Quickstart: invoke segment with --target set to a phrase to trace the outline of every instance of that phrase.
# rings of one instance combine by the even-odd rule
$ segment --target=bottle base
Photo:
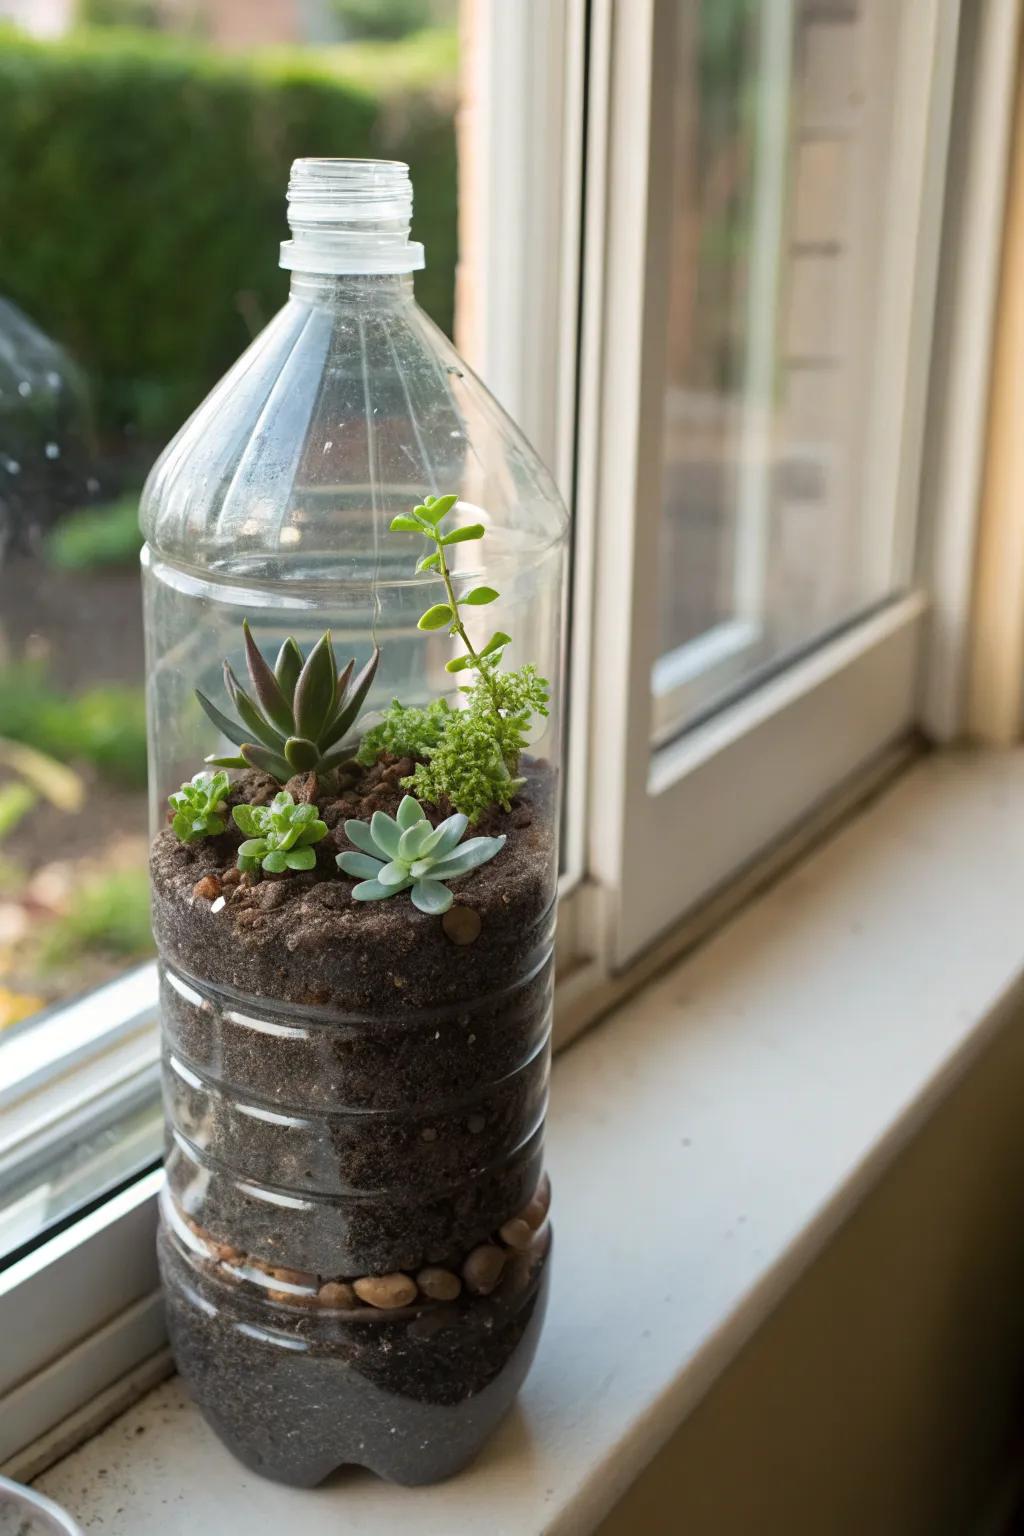
[[[342,1467],[356,1465],[402,1487],[441,1482],[468,1466],[512,1406],[534,1356],[546,1306],[550,1248],[527,1270],[513,1265],[493,1295],[387,1313],[317,1314],[256,1300],[193,1267],[162,1228],[158,1251],[167,1299],[169,1331],[177,1366],[208,1423],[243,1466],[269,1479],[297,1487],[314,1487]]]

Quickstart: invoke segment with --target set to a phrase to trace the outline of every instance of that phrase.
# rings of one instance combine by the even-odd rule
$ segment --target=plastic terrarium
[[[550,1240],[542,1144],[548,1080],[557,859],[561,612],[567,519],[550,477],[515,427],[414,301],[411,272],[424,261],[408,238],[412,196],[406,166],[378,161],[297,161],[289,188],[289,301],[165,450],[150,477],[142,503],[151,756],[153,921],[160,957],[168,1150],[160,1245],[175,1358],[210,1423],[246,1464],[283,1481],[312,1486],[345,1462],[409,1485],[448,1476],[469,1460],[510,1405],[531,1361],[543,1315]]]

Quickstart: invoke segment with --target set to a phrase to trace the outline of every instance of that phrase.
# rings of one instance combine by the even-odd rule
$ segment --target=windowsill
[[[175,1381],[166,1383],[38,1480],[41,1488],[105,1534],[220,1536],[226,1523],[253,1536],[274,1536],[294,1523],[366,1534],[392,1532],[413,1517],[419,1536],[488,1530],[497,1536],[588,1531],[610,1509],[1004,1019],[1006,1002],[1024,975],[1024,751],[1001,755],[948,754],[927,759],[711,940],[574,1045],[555,1065],[549,1144],[557,1241],[551,1308],[536,1363],[514,1413],[475,1465],[448,1485],[400,1491],[357,1472],[309,1495],[273,1486],[245,1472],[221,1449]]]

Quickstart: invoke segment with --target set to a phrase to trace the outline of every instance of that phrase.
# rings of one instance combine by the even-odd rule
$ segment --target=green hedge
[[[97,31],[46,44],[3,33],[0,43],[0,290],[72,351],[92,375],[99,421],[107,434],[128,426],[146,440],[166,439],[283,301],[288,277],[277,268],[277,242],[287,236],[283,203],[289,164],[298,155],[378,156],[409,161],[416,197],[415,234],[427,247],[428,269],[417,278],[418,297],[439,324],[450,329],[456,245],[456,183],[454,129],[454,40],[447,34],[425,34],[401,43],[229,58],[160,37]]]

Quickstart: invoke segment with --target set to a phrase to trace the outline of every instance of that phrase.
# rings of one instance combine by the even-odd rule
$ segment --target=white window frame
[[[673,80],[672,0],[636,0],[628,8],[594,0],[586,207],[583,361],[583,393],[577,503],[595,506],[597,533],[596,612],[601,616],[594,639],[588,868],[608,894],[604,942],[611,967],[622,967],[914,723],[926,596],[911,584],[912,539],[894,553],[909,582],[904,596],[688,733],[652,752],[652,676],[658,662],[657,616],[651,596],[658,555],[669,211],[667,184]],[[897,231],[881,297],[893,408],[873,450],[874,485],[889,486],[889,522],[906,535],[915,525],[959,13],[957,0],[923,0],[903,9],[897,72],[897,166],[887,218]]]

